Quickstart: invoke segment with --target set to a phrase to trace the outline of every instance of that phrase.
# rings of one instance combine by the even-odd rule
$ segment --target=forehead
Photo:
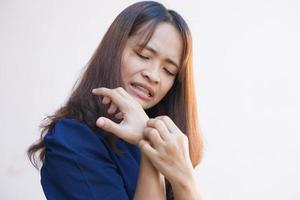
[[[158,24],[153,33],[149,41],[146,45],[154,49],[157,53],[159,55],[163,57],[172,59],[178,63],[180,63],[181,56],[183,48],[182,40],[181,36],[179,32],[172,24],[166,23],[161,23],[159,24]],[[147,35],[143,29],[143,27],[141,30],[137,32],[138,33],[130,37],[128,42],[130,46],[134,46],[141,45],[143,44],[147,36]]]

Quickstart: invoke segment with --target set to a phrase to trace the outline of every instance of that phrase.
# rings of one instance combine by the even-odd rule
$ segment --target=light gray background
[[[187,19],[194,37],[194,58],[201,125],[205,138],[205,154],[203,162],[197,169],[197,176],[200,183],[200,188],[205,200],[251,200],[255,199],[266,200],[300,200],[300,79],[300,60],[300,0],[262,0],[240,1],[236,0],[188,1],[167,0],[162,2],[168,7],[176,10]],[[39,173],[29,164],[24,151],[39,135],[38,126],[43,117],[55,111],[66,99],[77,77],[100,41],[103,34],[117,14],[127,6],[136,1],[111,1],[33,0],[24,1],[0,0],[0,153],[1,157],[0,172],[0,200],[39,200],[44,198],[39,181]]]

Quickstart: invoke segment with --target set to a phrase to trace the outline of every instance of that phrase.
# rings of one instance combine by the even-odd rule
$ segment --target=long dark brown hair
[[[87,64],[84,72],[77,82],[74,86],[71,94],[64,106],[60,108],[52,115],[46,117],[41,125],[41,134],[39,140],[30,146],[27,152],[31,162],[37,169],[39,163],[44,161],[45,155],[45,146],[43,140],[44,136],[53,129],[57,121],[63,118],[71,118],[85,123],[92,129],[97,132],[102,132],[96,125],[96,121],[98,117],[103,116],[113,118],[106,113],[107,108],[101,104],[100,99],[91,93],[92,89],[100,87],[114,88],[122,86],[121,73],[121,60],[123,51],[128,38],[142,29],[147,37],[142,45],[146,45],[158,24],[164,22],[172,24],[178,31],[181,35],[183,43],[183,50],[180,68],[173,86],[165,97],[156,105],[146,111],[149,117],[155,117],[161,115],[166,115],[170,117],[187,136],[189,140],[189,144],[191,160],[195,167],[200,161],[202,153],[203,145],[198,124],[196,100],[193,75],[192,62],[192,38],[188,26],[182,17],[174,11],[166,9],[162,4],[151,1],[142,1],[134,4],[128,7],[119,14],[108,29],[101,42]],[[111,143],[113,149],[115,137],[111,134],[107,134],[107,138]]]

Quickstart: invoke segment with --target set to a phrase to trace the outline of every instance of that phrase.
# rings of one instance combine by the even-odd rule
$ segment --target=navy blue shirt
[[[123,151],[119,155],[112,150],[103,136],[94,132],[85,124],[73,119],[61,119],[56,123],[54,128],[44,138],[46,150],[45,160],[41,170],[41,182],[45,195],[48,200],[95,200],[114,199],[119,200],[132,199],[134,195],[139,171],[140,159],[140,152],[137,146],[129,144],[119,139],[116,145]]]

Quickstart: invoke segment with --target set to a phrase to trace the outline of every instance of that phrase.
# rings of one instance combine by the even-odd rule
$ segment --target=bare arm
[[[136,190],[134,197],[134,200],[145,200],[149,199],[150,200],[155,199],[159,200],[166,199],[164,178],[153,166],[148,158],[142,153],[140,169],[139,177],[138,180]]]

